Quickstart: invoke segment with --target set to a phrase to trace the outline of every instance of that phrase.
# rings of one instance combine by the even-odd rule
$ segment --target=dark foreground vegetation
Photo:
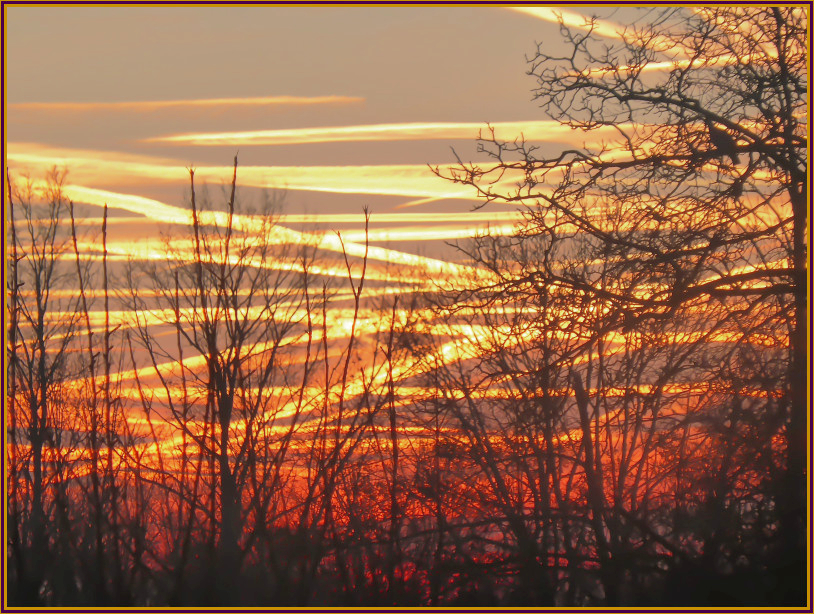
[[[479,190],[486,202],[518,202],[527,215],[514,237],[482,237],[462,246],[472,266],[429,290],[405,283],[394,294],[369,274],[367,253],[349,253],[328,264],[317,246],[294,242],[264,207],[252,212],[239,201],[234,180],[217,207],[200,196],[191,173],[187,234],[169,236],[161,259],[127,263],[108,252],[108,212],[95,230],[81,224],[56,172],[43,186],[7,181],[6,411],[7,601],[9,606],[362,606],[805,605],[809,598],[806,565],[808,276],[807,263],[807,13],[800,7],[700,9],[687,21],[685,9],[652,11],[614,47],[584,31],[563,31],[569,48],[558,59],[538,54],[529,63],[537,98],[548,117],[586,131],[587,147],[546,158],[521,140],[503,144],[486,135],[480,147],[490,162],[437,171]],[[345,268],[344,281],[326,282],[328,265]],[[670,70],[651,66],[666,54],[676,62]]]

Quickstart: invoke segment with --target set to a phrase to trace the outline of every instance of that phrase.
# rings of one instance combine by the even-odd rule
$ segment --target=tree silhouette
[[[734,164],[739,164],[740,161],[737,153],[736,142],[727,132],[718,128],[707,118],[705,118],[705,124],[707,128],[711,144],[715,147],[719,155],[724,156],[729,156]]]
[[[184,449],[175,479],[181,496],[201,497],[198,478],[190,479],[189,470],[195,475],[206,475],[210,490],[202,501],[192,501],[188,524],[205,504],[212,528],[208,535],[212,566],[207,572],[217,575],[218,581],[201,587],[215,603],[230,603],[238,593],[238,578],[246,553],[240,544],[250,536],[245,526],[251,517],[261,524],[271,501],[249,486],[259,483],[261,489],[274,488],[280,457],[303,409],[301,402],[290,426],[284,427],[282,437],[269,438],[281,411],[275,387],[281,387],[296,399],[294,372],[282,369],[290,339],[303,321],[305,271],[273,264],[297,259],[296,247],[276,240],[273,209],[254,216],[236,210],[237,158],[224,210],[213,210],[201,205],[190,170],[191,233],[185,240],[167,243],[172,270],[156,267],[147,273],[154,285],[158,309],[137,293],[138,281],[132,280],[129,300],[137,321],[138,339],[163,387],[171,416],[167,422],[181,435]],[[154,313],[175,331],[171,346],[154,335],[142,316]],[[171,374],[163,374],[157,364],[168,357],[179,362]],[[183,360],[187,355],[203,357],[203,370],[191,369]],[[188,556],[189,538],[181,537],[182,561]],[[247,500],[260,505],[259,511],[246,504]],[[159,411],[158,407],[144,406],[148,412]],[[174,388],[184,390],[179,399]],[[307,261],[307,253],[301,253],[300,260]]]
[[[237,195],[237,159],[220,207],[209,201],[191,173],[187,232],[167,235],[165,257],[126,267],[121,280],[109,269],[107,207],[91,255],[56,171],[43,183],[8,180],[6,460],[8,594],[11,605],[423,605],[440,606],[799,605],[806,601],[807,383],[807,13],[796,7],[654,8],[612,42],[562,27],[568,49],[556,58],[539,51],[529,62],[537,99],[548,116],[578,130],[589,144],[547,157],[522,139],[502,143],[489,131],[479,144],[489,163],[463,164],[438,174],[476,188],[486,201],[522,205],[524,219],[513,236],[481,235],[461,246],[472,273],[438,281],[435,292],[395,292],[368,282],[368,254],[324,263],[319,248],[275,224],[274,204],[250,211]],[[328,282],[339,264],[339,292]]]
[[[65,261],[70,249],[70,237],[64,230],[68,216],[68,202],[62,191],[65,174],[55,169],[41,182],[25,179],[16,185],[7,177],[8,218],[10,233],[9,286],[8,409],[10,486],[9,491],[10,548],[16,580],[15,599],[36,601],[43,582],[55,572],[55,564],[47,554],[56,550],[51,526],[61,509],[58,500],[63,467],[60,449],[76,446],[77,420],[66,401],[73,368],[70,357],[78,323],[77,299],[59,294],[72,280],[70,270]],[[56,593],[64,587],[54,586]]]
[[[805,437],[807,430],[805,361],[808,276],[806,266],[807,79],[806,52],[807,13],[800,7],[757,9],[721,7],[710,9],[653,9],[640,24],[625,29],[616,45],[562,26],[568,49],[560,56],[546,55],[541,44],[528,72],[536,79],[535,98],[550,118],[582,132],[597,144],[546,158],[522,139],[503,143],[487,133],[478,146],[492,161],[435,171],[448,179],[475,187],[485,202],[517,203],[527,208],[517,241],[560,236],[561,249],[554,267],[503,266],[501,283],[483,288],[510,296],[527,296],[545,291],[569,295],[572,305],[587,304],[594,323],[589,327],[571,325],[566,334],[585,330],[587,367],[598,379],[593,392],[582,377],[571,381],[582,422],[583,442],[589,442],[590,405],[601,415],[610,415],[602,389],[629,368],[608,357],[607,334],[630,335],[656,326],[664,332],[646,342],[686,349],[663,369],[677,383],[708,383],[717,394],[701,394],[701,387],[682,401],[679,436],[672,452],[651,443],[639,452],[675,455],[665,469],[694,477],[703,487],[685,503],[695,515],[705,508],[717,527],[734,522],[739,531],[700,534],[700,553],[675,548],[681,531],[651,507],[627,519],[660,543],[713,573],[735,569],[745,560],[756,569],[769,569],[779,588],[768,599],[800,601],[804,595]],[[618,462],[610,448],[584,461],[591,514],[621,522],[633,512],[629,505],[610,508],[590,491],[600,491],[601,477],[591,478],[589,466]],[[749,499],[764,502],[776,525],[768,539],[744,513]],[[657,393],[648,409],[663,420],[668,400]],[[708,458],[686,455],[689,441],[712,452]],[[612,527],[596,523],[593,532],[600,548]],[[657,425],[654,442],[668,445],[668,428]],[[610,551],[609,560],[629,571],[631,562]],[[738,152],[749,156],[745,166],[725,165],[723,157],[739,162]],[[734,440],[751,452],[743,457],[733,451]],[[658,392],[664,379],[640,382]]]

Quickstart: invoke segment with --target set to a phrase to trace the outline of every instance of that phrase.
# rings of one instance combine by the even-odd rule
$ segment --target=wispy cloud
[[[264,106],[285,105],[289,106],[350,104],[363,102],[365,98],[337,95],[328,95],[324,96],[281,96],[174,100],[129,101],[109,102],[33,102],[8,104],[9,108],[16,109],[54,111],[67,111],[82,112],[104,110],[142,112],[173,108]]]
[[[372,213],[370,223],[393,223],[397,224],[408,223],[452,223],[461,221],[461,213]],[[364,219],[362,214],[281,214],[279,221],[283,223],[304,223],[347,224],[362,223]],[[517,222],[523,219],[523,214],[519,211],[488,212],[480,211],[468,211],[465,218],[469,222]]]
[[[589,30],[598,35],[608,38],[622,40],[622,33],[626,30],[623,26],[604,20],[591,18],[583,14],[556,7],[545,7],[517,6],[515,7],[506,7],[511,10],[522,13],[553,23],[562,23],[568,27]]]
[[[592,33],[605,38],[623,41],[635,39],[636,35],[633,28],[620,25],[613,22],[557,7],[540,7],[519,6],[506,8],[522,13],[553,23],[561,24],[569,28],[592,32]],[[677,41],[664,36],[648,35],[649,44],[659,51],[674,54],[678,53],[683,54],[684,50]],[[672,68],[672,64],[666,62],[658,68]],[[649,67],[651,70],[656,68],[656,63],[652,63]]]
[[[470,238],[488,233],[492,236],[499,236],[510,235],[518,230],[514,224],[468,224],[466,225],[452,225],[425,227],[392,227],[368,230],[367,236],[364,231],[359,230],[342,233],[343,237],[354,242],[363,242],[366,237],[373,242],[419,241],[458,240]]]
[[[424,164],[402,164],[396,165],[320,166],[243,166],[238,169],[238,179],[241,186],[275,189],[286,189],[333,193],[404,196],[412,198],[466,198],[478,200],[475,189],[462,192],[461,187],[438,177]],[[139,156],[130,156],[108,151],[94,151],[51,148],[30,144],[8,143],[7,158],[13,171],[26,169],[35,175],[45,173],[55,165],[69,169],[72,181],[86,185],[114,184],[121,186],[138,186],[145,180],[181,182],[188,182],[187,165],[179,161]],[[232,167],[224,166],[196,166],[196,178],[206,182],[218,183],[231,176]]]
[[[522,135],[527,140],[543,140],[548,141],[560,139],[571,140],[578,132],[559,122],[551,120],[532,120],[530,121],[500,122],[490,124],[471,122],[444,122],[402,123],[261,130],[234,132],[196,133],[172,135],[145,139],[146,142],[203,145],[281,145],[338,142],[425,140],[473,139],[479,134],[488,134],[489,127],[493,130],[497,139],[512,140]]]
[[[278,225],[274,227],[273,234],[269,239],[277,242],[311,246],[332,252],[343,253],[355,257],[362,257],[366,255],[369,259],[394,265],[417,268],[424,272],[451,276],[480,274],[471,267],[378,246],[364,246],[364,233],[353,233],[355,240],[350,240],[333,233],[321,233],[301,232]],[[64,185],[63,192],[67,198],[83,203],[99,206],[107,205],[113,208],[141,214],[155,221],[189,226],[192,222],[190,210],[142,197],[75,185]],[[130,241],[123,244],[122,253],[148,260],[166,258],[166,242],[143,241]],[[235,215],[233,221],[235,228],[244,232],[252,232],[265,223],[263,219],[247,215]],[[222,211],[201,212],[201,224],[226,224],[228,215]],[[267,266],[267,263],[258,263],[258,266]]]

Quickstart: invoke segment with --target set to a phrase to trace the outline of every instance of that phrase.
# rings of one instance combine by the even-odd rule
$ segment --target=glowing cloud
[[[388,195],[422,198],[430,197],[459,198],[479,199],[474,189],[462,193],[461,187],[438,177],[424,164],[402,164],[398,165],[332,166],[243,166],[238,169],[239,185],[250,187],[299,190],[353,194]],[[187,166],[179,161],[141,156],[129,156],[107,151],[91,151],[44,147],[33,144],[8,143],[7,158],[18,170],[25,168],[35,174],[45,174],[55,165],[70,169],[71,178],[79,183],[94,184],[141,185],[144,180],[188,182]],[[218,184],[231,175],[232,168],[225,166],[202,166],[196,168],[196,178]]]
[[[472,139],[481,132],[485,133],[489,131],[485,124],[472,122],[466,123],[442,122],[436,123],[418,123],[384,124],[248,131],[236,132],[182,134],[145,139],[146,142],[160,142],[178,144],[209,145],[284,145],[335,142],[390,141],[436,139],[444,140],[455,139]],[[577,132],[561,123],[551,120],[533,120],[522,122],[501,122],[489,124],[497,139],[506,140],[516,139],[521,133],[527,140],[540,140],[549,141],[557,139],[572,140],[567,138]]]
[[[486,234],[493,236],[499,236],[510,235],[518,230],[514,224],[507,224],[503,225],[469,225],[465,226],[451,225],[443,227],[435,226],[429,228],[423,227],[397,227],[373,229],[368,232],[368,239],[372,242],[415,241],[430,241],[464,239]],[[343,237],[353,242],[362,242],[366,239],[364,231],[343,232]]]
[[[622,33],[626,31],[624,27],[604,20],[594,19],[582,14],[554,7],[542,7],[518,6],[516,7],[506,7],[511,10],[522,13],[553,23],[561,23],[568,27],[589,30],[601,36],[619,40],[623,39]]]
[[[459,222],[461,218],[461,213],[373,213],[370,218],[371,223],[446,223]],[[363,223],[365,218],[360,214],[320,214],[316,215],[300,214],[282,214],[278,220],[282,223],[319,223],[336,224]],[[519,211],[488,212],[480,211],[469,211],[465,213],[467,222],[516,222],[522,220],[524,215]]]
[[[506,7],[511,10],[522,13],[553,23],[561,24],[567,27],[591,32],[603,37],[623,41],[636,39],[636,35],[633,29],[608,21],[555,7],[538,7],[521,6],[517,7]],[[678,42],[669,38],[661,36],[649,36],[650,43],[655,45],[657,50],[663,52],[680,53],[684,51]],[[654,69],[657,64],[663,64],[660,68],[672,68],[671,63],[653,63],[649,68]]]
[[[466,274],[471,275],[476,271],[471,267],[376,246],[366,246],[362,243],[344,239],[333,233],[303,233],[281,226],[274,226],[273,239],[280,242],[311,246],[356,257],[362,257],[366,254],[369,259],[400,265],[419,268],[430,273],[454,276]],[[62,187],[65,197],[83,203],[121,209],[141,214],[156,221],[181,225],[192,225],[191,215],[188,210],[147,198],[73,185],[67,185]],[[164,245],[150,245],[147,241],[131,242],[128,249],[133,256],[137,250],[140,257],[146,259],[160,259],[164,257]],[[246,215],[235,215],[233,221],[235,228],[247,232],[251,232],[266,222],[261,219]],[[200,223],[225,225],[228,215],[222,211],[201,212]],[[364,234],[354,236],[364,241]]]
[[[649,36],[650,45],[657,51],[674,56],[671,60],[653,61],[635,65],[624,65],[612,68],[597,68],[584,71],[585,75],[597,75],[618,73],[622,74],[632,71],[652,71],[693,68],[692,69],[717,67],[721,68],[736,64],[746,64],[767,58],[776,59],[777,51],[767,44],[760,52],[741,56],[729,53],[721,53],[713,57],[696,57],[685,48],[681,41],[663,36]],[[614,23],[555,7],[537,7],[521,6],[506,8],[554,23],[561,23],[567,27],[589,31],[603,37],[622,41],[635,40],[637,35],[634,30]],[[717,17],[712,10],[702,7],[691,7],[691,11],[700,15],[708,21],[713,21],[720,27],[725,27],[748,36],[754,35],[754,25],[746,21],[738,22],[734,27],[727,20]],[[692,54],[692,58],[685,57]]]

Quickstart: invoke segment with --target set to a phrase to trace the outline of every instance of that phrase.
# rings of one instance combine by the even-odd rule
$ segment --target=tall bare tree
[[[190,171],[191,236],[181,240],[168,239],[168,268],[151,268],[147,277],[153,280],[154,299],[139,295],[140,281],[133,279],[130,301],[134,313],[153,318],[174,330],[170,345],[152,332],[156,322],[141,319],[137,325],[142,346],[165,393],[161,400],[170,414],[156,419],[167,420],[182,440],[180,482],[199,480],[185,473],[192,466],[194,474],[207,476],[210,487],[207,512],[215,530],[210,533],[218,582],[208,585],[218,602],[228,603],[234,598],[242,561],[240,543],[249,534],[247,522],[266,523],[265,510],[252,509],[264,497],[248,485],[272,483],[287,442],[302,411],[302,396],[295,393],[304,382],[289,349],[300,336],[305,318],[305,288],[308,254],[291,251],[298,248],[278,236],[272,209],[251,215],[236,208],[237,158],[224,209],[216,210],[201,205],[194,181],[194,171]],[[177,489],[194,497],[202,493],[183,482]],[[159,363],[170,359],[176,365],[167,373]],[[295,406],[293,416],[287,415],[285,404],[290,401]],[[158,412],[160,405],[147,405],[148,412]],[[201,368],[189,366],[199,356]],[[192,501],[193,509],[202,504]]]
[[[73,279],[65,258],[70,252],[70,236],[67,225],[69,204],[62,191],[65,174],[55,169],[43,182],[23,179],[15,184],[7,176],[8,222],[10,231],[9,312],[8,380],[9,478],[10,543],[20,600],[37,603],[43,592],[60,592],[49,574],[55,570],[50,555],[56,535],[49,529],[55,517],[56,494],[61,477],[58,467],[63,447],[75,445],[77,419],[70,406],[69,382],[74,368],[70,356],[78,322],[76,298],[70,290]]]
[[[757,501],[773,500],[765,509],[777,522],[772,543],[752,551],[749,560],[761,569],[770,569],[779,586],[767,599],[799,600],[803,594],[805,497],[807,478],[806,440],[807,204],[807,12],[799,7],[761,9],[724,7],[709,9],[655,9],[619,34],[620,43],[599,39],[589,22],[585,30],[562,29],[568,52],[552,57],[540,46],[528,69],[537,82],[535,96],[548,117],[580,131],[595,144],[545,158],[522,139],[504,143],[488,133],[478,148],[493,160],[438,172],[452,180],[475,187],[487,202],[517,203],[527,207],[521,241],[554,236],[574,237],[556,264],[534,269],[502,267],[508,280],[482,289],[507,295],[558,293],[587,308],[566,334],[585,335],[586,363],[561,384],[572,390],[579,415],[586,485],[598,554],[607,549],[610,563],[617,540],[603,517],[619,524],[631,508],[610,509],[607,467],[621,453],[665,453],[664,428],[631,431],[636,440],[620,439],[629,452],[597,448],[600,436],[589,423],[618,415],[605,390],[621,382],[649,343],[676,347],[637,387],[647,386],[649,402],[630,415],[632,396],[623,396],[622,414],[641,422],[643,410],[660,413],[671,407],[668,383],[696,385],[694,396],[683,401],[684,425],[676,442],[686,451],[689,440],[712,452],[708,464],[682,459],[697,481],[708,484],[694,505],[718,506],[716,524],[729,513],[744,530],[757,528],[751,519]],[[714,574],[732,568],[743,532],[720,547],[721,532],[701,537],[707,559],[685,555]],[[665,547],[671,543],[652,516],[648,535]],[[624,335],[623,354],[609,352],[608,334]],[[640,349],[626,356],[633,333],[662,332],[637,342]],[[734,455],[731,441],[746,444],[755,456]],[[718,394],[699,392],[705,381]],[[574,259],[596,266],[570,266]],[[605,589],[617,585],[608,577]]]

